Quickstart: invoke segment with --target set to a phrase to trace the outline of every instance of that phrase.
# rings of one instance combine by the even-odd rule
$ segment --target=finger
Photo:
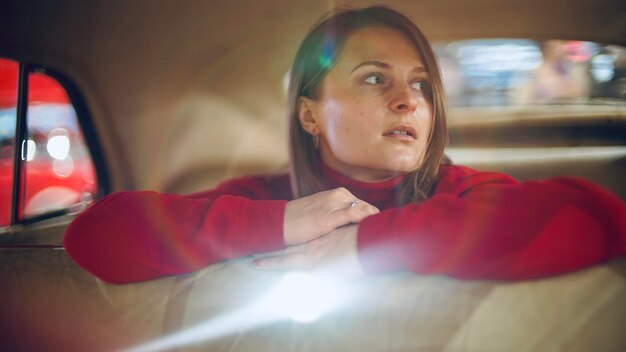
[[[332,195],[336,196],[339,199],[352,199],[356,198],[349,190],[344,187],[340,187],[330,191]]]
[[[330,208],[335,210],[344,208],[350,206],[354,203],[362,202],[358,198],[345,188],[341,187],[328,191],[327,197],[325,197],[324,202],[328,204]]]
[[[301,269],[307,269],[309,265],[308,264],[307,256],[303,253],[294,253],[296,254],[291,254],[279,256],[262,258],[255,258],[252,262],[253,266],[259,269],[266,270],[278,270]]]
[[[357,203],[352,203],[348,206],[337,210],[333,212],[334,221],[336,222],[337,227],[351,223],[358,223],[365,218],[371,215],[379,213],[379,209],[365,202],[362,201]]]
[[[368,203],[361,200],[356,200],[351,203],[349,207],[352,208],[357,208],[357,210],[361,210],[361,211],[370,215],[375,214],[380,212],[380,210],[376,207]]]

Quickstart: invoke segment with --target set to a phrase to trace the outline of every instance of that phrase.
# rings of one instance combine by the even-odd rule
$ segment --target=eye
[[[367,76],[364,80],[365,83],[373,85],[378,85],[383,84],[383,79],[381,75],[377,74],[374,74]]]
[[[411,87],[414,89],[419,90],[423,90],[427,89],[427,83],[424,81],[418,81],[413,83],[412,82]]]

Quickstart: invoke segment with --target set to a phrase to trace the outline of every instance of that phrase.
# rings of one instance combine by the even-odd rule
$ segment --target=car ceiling
[[[175,191],[191,191],[226,176],[252,170],[275,169],[286,163],[283,80],[300,41],[318,17],[336,6],[378,4],[382,1],[252,1],[159,0],[126,2],[120,1],[37,0],[33,1],[3,1],[0,7],[0,55],[52,66],[75,81],[84,95],[102,144],[111,174],[113,189],[134,188],[150,188]],[[604,0],[542,0],[518,1],[490,0],[464,1],[447,0],[389,1],[381,2],[405,13],[415,21],[432,41],[487,37],[556,38],[585,40],[626,45],[626,7],[624,1]],[[214,180],[198,180],[212,170]]]

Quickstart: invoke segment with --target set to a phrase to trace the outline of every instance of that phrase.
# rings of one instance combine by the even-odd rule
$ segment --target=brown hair
[[[420,53],[430,77],[432,93],[433,121],[423,162],[416,170],[407,175],[402,186],[401,203],[419,202],[424,201],[430,193],[437,179],[440,164],[445,161],[444,151],[447,136],[444,104],[443,85],[438,65],[431,47],[424,35],[411,20],[396,11],[386,7],[375,6],[361,9],[345,9],[333,11],[316,24],[303,41],[296,55],[290,74],[287,102],[289,130],[289,146],[292,190],[295,198],[313,194],[327,189],[320,165],[321,161],[311,136],[302,128],[298,118],[298,99],[303,96],[313,99],[317,98],[323,80],[337,61],[347,37],[356,30],[367,27],[382,26],[398,30],[406,35],[414,44]]]

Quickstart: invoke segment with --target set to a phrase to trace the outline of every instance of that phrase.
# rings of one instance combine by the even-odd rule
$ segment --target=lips
[[[400,125],[399,126],[395,126],[389,129],[383,133],[383,136],[402,139],[406,139],[415,140],[417,136],[416,130],[412,126]]]

